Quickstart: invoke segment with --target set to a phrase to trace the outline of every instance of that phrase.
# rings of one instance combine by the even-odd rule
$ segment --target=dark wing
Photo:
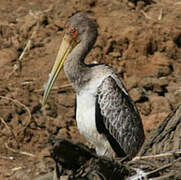
[[[99,133],[103,133],[105,134],[113,149],[119,157],[124,153],[132,157],[136,155],[144,141],[144,137],[145,139],[142,123],[138,112],[134,103],[125,91],[124,86],[120,88],[115,80],[110,76],[105,78],[99,87],[98,87],[96,103],[96,123],[97,129]]]
[[[76,116],[77,106],[77,97],[75,95],[74,108],[74,117],[76,120]]]
[[[112,148],[116,154],[117,156],[121,157],[125,157],[126,155],[126,154],[119,144],[114,137],[110,134],[108,129],[106,128],[104,123],[102,122],[104,122],[104,118],[101,113],[100,104],[98,102],[98,97],[97,95],[96,102],[96,126],[99,133],[104,133],[110,144]]]

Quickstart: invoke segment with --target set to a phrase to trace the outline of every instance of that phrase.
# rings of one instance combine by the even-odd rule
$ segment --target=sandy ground
[[[70,16],[78,11],[82,11],[97,21],[99,34],[97,41],[85,62],[89,63],[96,61],[110,65],[117,73],[122,80],[136,104],[138,108],[142,118],[146,135],[148,138],[151,131],[157,128],[162,121],[181,101],[181,70],[181,2],[178,0],[156,0],[149,4],[145,3],[141,0],[134,4],[126,0],[90,0],[86,1],[82,0],[38,0],[34,1],[6,0],[1,0],[0,7],[0,145],[0,179],[16,179],[27,180],[38,175],[46,173],[52,170],[52,160],[47,157],[48,153],[48,140],[53,134],[62,137],[67,137],[76,141],[86,142],[84,138],[80,135],[76,127],[74,111],[74,91],[68,86],[68,82],[62,70],[52,92],[44,109],[41,108],[41,102],[43,90],[43,85],[47,82],[48,76],[55,59],[62,37],[65,23]],[[21,58],[22,53],[28,42],[28,49]]]

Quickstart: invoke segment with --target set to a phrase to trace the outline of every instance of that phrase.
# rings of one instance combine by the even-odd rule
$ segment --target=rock
[[[181,88],[181,84],[180,80],[176,81],[170,81],[167,87],[167,91],[170,92],[174,92],[180,89]]]
[[[69,133],[67,129],[65,128],[61,128],[58,132],[57,136],[58,134],[58,136],[63,138],[67,138]]]
[[[60,104],[66,107],[70,107],[74,106],[75,102],[75,97],[74,96],[69,94],[70,93],[65,93],[67,94],[59,94],[57,100],[58,98],[59,104]]]
[[[151,89],[152,91],[153,87],[153,84],[157,78],[151,77],[144,77],[140,80],[139,85],[147,90],[149,89],[150,90]]]
[[[152,113],[147,116],[142,116],[143,121],[144,129],[146,129],[146,133],[147,135],[151,133],[150,132],[158,128],[158,127],[165,118],[169,113],[170,112],[164,112],[160,113],[159,112],[155,113]]]
[[[62,22],[62,20],[58,19],[54,21],[55,26],[58,27],[59,31],[60,30],[62,29],[63,31],[65,22]]]
[[[152,109],[152,113],[158,113],[167,112],[167,113],[171,111],[171,107],[170,104],[167,99],[166,99],[162,96],[151,95],[149,96],[148,97],[151,104]]]
[[[137,103],[137,106],[139,110],[139,112],[145,116],[148,116],[151,112],[151,105],[149,101],[147,101],[143,103]]]
[[[168,92],[165,94],[166,97],[172,105],[174,107],[176,107],[181,101],[181,83],[178,79],[178,81],[170,81],[168,86],[166,88]]]
[[[117,57],[121,57],[121,56],[120,52],[111,52],[110,55],[117,58]]]
[[[151,64],[154,68],[153,69],[153,74],[157,76],[155,77],[160,77],[169,75],[172,71],[171,66],[171,62],[169,58],[164,55],[164,54],[159,52],[155,52],[152,58],[151,59]]]
[[[143,89],[139,88],[134,88],[130,90],[129,93],[135,103],[136,102],[140,101],[144,98],[144,94]]]
[[[168,92],[170,93],[166,93],[165,96],[168,100],[171,105],[176,108],[177,107],[175,107],[177,103],[177,98],[176,100],[175,96],[173,92]],[[179,100],[179,102],[180,102],[180,101]]]
[[[75,118],[75,107],[72,108],[71,106],[65,114],[65,117],[68,118]]]
[[[179,104],[181,101],[181,90],[178,90],[174,92],[174,95],[177,103]]]
[[[139,84],[140,87],[141,85],[144,89],[148,90],[152,90],[154,92],[159,93],[157,94],[163,93],[163,95],[166,91],[166,85],[167,87],[169,82],[168,79],[164,77],[160,78],[148,77],[144,77],[139,81],[138,85]]]
[[[139,83],[139,78],[137,76],[133,75],[126,78],[126,87],[128,91],[133,88],[137,87],[138,81]]]
[[[153,92],[155,92],[159,94],[160,96],[162,94],[163,95],[167,92],[166,87],[167,87],[169,82],[167,78],[163,77],[161,78],[157,78],[153,83]]]
[[[174,108],[175,108],[180,104],[181,98],[181,91],[178,90],[178,91],[167,93],[165,96],[173,107]]]
[[[44,115],[49,116],[53,118],[56,118],[58,115],[57,110],[57,106],[55,102],[51,103],[51,105],[47,103],[45,107],[43,108],[45,108],[44,111]]]
[[[108,53],[113,52],[114,48],[114,46],[116,43],[116,41],[111,39],[109,39],[106,46],[105,46],[104,50],[106,54],[110,54]]]

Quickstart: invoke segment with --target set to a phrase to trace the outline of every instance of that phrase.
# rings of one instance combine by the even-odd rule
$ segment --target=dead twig
[[[34,38],[35,34],[36,33],[39,26],[39,20],[36,24],[36,26],[33,32],[32,33],[32,34],[27,43],[23,51],[19,57],[17,62],[14,66],[14,71],[21,71],[22,67],[21,63],[22,65],[22,60],[26,52],[26,51],[30,49],[32,39]]]
[[[175,174],[173,172],[169,173],[169,174],[158,177],[154,178],[150,178],[153,180],[160,180],[167,179],[173,176]]]
[[[173,5],[181,5],[181,2],[177,2]]]
[[[2,123],[3,123],[9,132],[13,134],[11,129],[10,128],[1,116],[0,119]]]
[[[173,165],[171,164],[173,163],[168,163],[170,164],[167,164],[161,167],[147,173],[147,177],[148,177],[152,176],[158,172],[167,168]]]
[[[100,172],[95,170],[92,172],[95,177],[95,179],[100,179],[101,176],[101,179],[106,180],[106,177]],[[99,177],[98,178],[98,176],[99,176]]]
[[[158,19],[160,21],[161,21],[163,16],[163,8],[160,9],[160,13]]]
[[[14,160],[14,157],[10,156],[8,157],[1,155],[0,154],[0,159],[10,160]]]
[[[175,160],[174,161],[163,166],[154,170],[147,173],[147,177],[149,178],[149,177],[154,175],[156,173],[169,167],[170,167],[175,163],[181,160],[181,158],[179,158]]]
[[[17,144],[17,140],[14,132],[13,131],[4,120],[1,116],[0,118],[1,122],[5,125],[6,129],[10,132],[16,141]]]
[[[139,11],[146,17],[146,18],[150,20],[155,20],[153,18],[149,16],[142,10]]]
[[[5,143],[5,147],[9,150],[15,153],[17,153],[28,156],[32,157],[36,157],[35,156],[34,154],[23,151],[19,151],[9,147],[7,143]]]
[[[1,99],[4,99],[9,100],[15,103],[16,104],[20,105],[21,106],[27,111],[29,116],[28,121],[28,122],[25,127],[24,130],[25,132],[25,130],[29,124],[31,120],[31,113],[28,107],[23,104],[19,101],[14,99],[2,96],[0,96]],[[7,142],[6,141],[5,146],[6,148],[11,151],[15,153],[17,153],[33,157],[34,157],[36,156],[32,154],[27,152],[21,151],[16,150],[9,147]],[[5,126],[8,130],[10,132],[11,132],[17,143],[17,139],[14,133],[7,124],[4,120],[4,119],[0,117],[0,119]]]
[[[24,132],[30,123],[31,121],[32,116],[31,118],[31,113],[29,108],[25,105],[19,101],[15,99],[10,98],[2,96],[0,96],[0,98],[11,101],[14,103],[19,105],[23,107],[27,112],[29,117],[26,124],[24,128]]]
[[[177,159],[172,162],[165,165],[163,165],[163,166],[151,171],[147,172],[145,172],[141,170],[142,172],[141,177],[143,178],[152,179],[152,177],[157,176],[157,173],[165,169],[170,167],[175,163],[181,160],[181,157]],[[137,177],[138,179],[138,175],[140,178],[140,174],[137,174],[127,179],[131,180],[135,179]],[[170,173],[168,174],[164,177],[168,177],[173,176],[173,172],[171,175]],[[161,180],[160,177],[156,177],[158,178],[154,178],[154,180]]]
[[[159,154],[146,156],[136,156],[136,157],[132,159],[132,161],[141,160],[147,159],[156,158],[167,156],[173,156],[175,154],[181,154],[181,149],[180,149],[173,151]]]
[[[129,159],[129,155],[126,156],[122,158],[117,157],[115,158],[119,163],[123,163],[123,162],[128,160]]]

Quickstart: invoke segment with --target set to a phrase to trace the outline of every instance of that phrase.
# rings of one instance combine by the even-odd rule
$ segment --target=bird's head
[[[92,19],[88,18],[88,17],[81,13],[76,13],[78,14],[73,15],[68,21],[65,27],[64,36],[57,55],[54,65],[50,74],[49,75],[48,83],[46,85],[43,97],[42,104],[44,106],[46,102],[51,89],[67,57],[76,46],[81,43],[85,43],[88,45],[86,46],[87,50],[85,51],[89,51],[96,39],[97,35],[97,26],[96,22]]]

